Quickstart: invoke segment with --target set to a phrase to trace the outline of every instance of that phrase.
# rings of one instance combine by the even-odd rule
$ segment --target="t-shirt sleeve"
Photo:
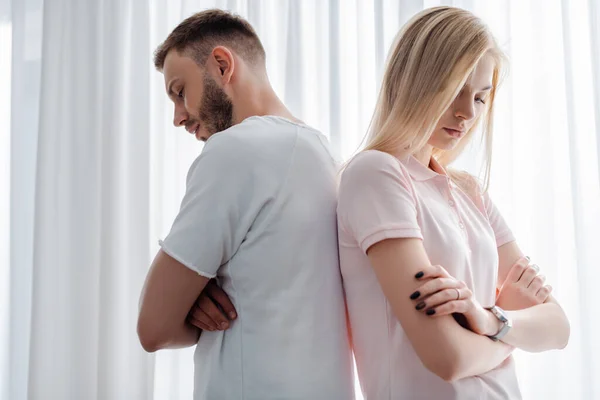
[[[187,176],[186,191],[178,214],[167,237],[159,243],[163,251],[200,275],[210,278],[215,277],[220,266],[229,261],[241,244],[259,212],[261,189],[255,176],[252,156],[246,152],[230,139],[217,134],[207,142],[201,154],[191,166]]]
[[[493,202],[487,192],[482,194],[483,203],[488,217],[488,220],[494,232],[496,240],[497,248],[507,243],[514,241],[515,239],[513,234],[506,222]]]
[[[396,238],[416,238],[423,239],[421,231],[417,221],[416,201],[410,184],[410,178],[397,159],[389,154],[377,151],[367,151],[355,157],[344,170],[339,187],[338,216],[340,227],[356,240],[362,251],[366,253],[371,246],[385,239]]]

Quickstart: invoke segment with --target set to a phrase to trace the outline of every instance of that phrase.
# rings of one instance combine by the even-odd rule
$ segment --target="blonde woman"
[[[489,177],[493,107],[501,75],[503,57],[487,27],[468,11],[450,7],[437,7],[418,14],[401,30],[389,56],[378,102],[364,149],[349,162],[341,177],[338,210],[340,259],[358,373],[365,398],[370,400],[399,399],[521,399],[511,352],[516,348],[536,352],[562,348],[567,344],[570,332],[568,320],[535,266],[524,257],[510,230],[486,193]],[[483,130],[488,167],[483,185],[467,174],[449,169],[478,127]]]

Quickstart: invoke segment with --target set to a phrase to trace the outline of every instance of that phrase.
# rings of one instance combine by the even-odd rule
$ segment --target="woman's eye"
[[[481,98],[477,98],[475,99],[477,103],[478,102],[482,104],[485,104],[485,101]]]

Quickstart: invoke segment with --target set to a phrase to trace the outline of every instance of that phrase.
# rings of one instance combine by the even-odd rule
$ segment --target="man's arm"
[[[153,261],[142,292],[137,327],[138,336],[144,349],[149,352],[154,352],[161,349],[187,347],[195,345],[198,341],[201,330],[186,322],[187,315],[209,280],[188,268],[170,256],[161,249]]]
[[[370,247],[367,253],[385,295],[420,359],[428,369],[446,381],[452,381],[485,373],[497,367],[511,354],[513,347],[501,342],[496,342],[463,328],[449,315],[436,318],[431,318],[415,310],[409,296],[421,283],[415,279],[415,274],[431,266],[421,240],[412,238],[384,240]]]
[[[568,344],[570,333],[570,325],[565,313],[557,301],[551,295],[544,304],[535,305],[521,310],[506,310],[507,314],[512,321],[513,326],[501,340],[506,343],[529,352],[539,352],[556,349],[562,349]],[[525,266],[515,263],[523,254],[516,242],[512,241],[498,248],[499,260],[499,286],[503,287],[517,283],[524,276]],[[512,292],[516,296],[523,293]]]

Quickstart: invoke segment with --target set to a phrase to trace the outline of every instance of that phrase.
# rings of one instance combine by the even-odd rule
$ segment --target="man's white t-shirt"
[[[352,357],[348,338],[343,291],[339,267],[336,216],[336,194],[337,166],[330,154],[326,139],[320,132],[280,117],[258,117],[254,116],[209,138],[201,154],[191,166],[187,180],[187,189],[178,215],[169,234],[161,244],[163,251],[206,278],[217,277],[236,308],[238,317],[227,331],[202,332],[195,354],[195,399],[296,400],[346,400],[354,398]]]

